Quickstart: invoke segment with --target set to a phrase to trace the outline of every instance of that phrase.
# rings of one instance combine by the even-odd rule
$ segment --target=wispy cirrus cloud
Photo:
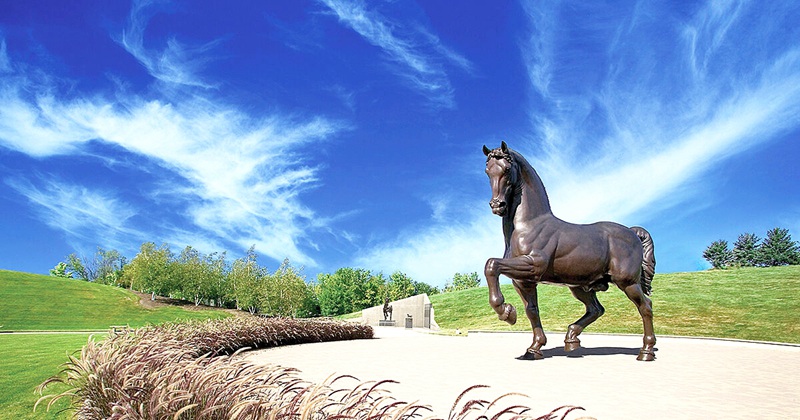
[[[306,226],[314,213],[300,202],[299,194],[316,184],[316,168],[304,164],[299,148],[312,142],[323,140],[341,128],[335,123],[318,117],[304,122],[276,116],[267,119],[255,118],[232,107],[202,100],[187,100],[177,103],[144,100],[137,97],[127,97],[123,103],[110,103],[98,98],[66,100],[51,96],[39,96],[32,102],[13,94],[13,87],[2,89],[5,106],[0,112],[0,145],[39,158],[61,155],[80,154],[89,141],[97,141],[116,145],[131,153],[148,159],[168,173],[179,175],[181,184],[164,183],[163,190],[150,191],[150,199],[167,195],[183,202],[192,223],[207,235],[235,243],[244,248],[255,243],[259,251],[277,259],[287,257],[304,264],[313,265],[315,260],[299,249],[297,241],[306,235]],[[35,192],[35,203],[41,205],[45,193],[54,189],[37,191],[26,189]],[[70,224],[63,229],[73,234],[79,225]]]
[[[142,64],[153,77],[170,85],[174,85],[207,88],[213,88],[217,85],[203,81],[198,72],[210,59],[207,54],[220,44],[220,40],[214,40],[198,46],[190,46],[182,43],[173,37],[168,39],[165,46],[159,50],[148,48],[144,45],[145,31],[150,18],[156,13],[158,2],[154,0],[140,0],[134,2],[127,27],[122,33],[120,40],[121,45]]]
[[[394,21],[374,9],[368,9],[367,4],[358,0],[319,0],[335,13],[340,22],[354,30],[368,42],[380,48],[394,65],[394,71],[408,82],[411,87],[427,97],[432,103],[445,108],[455,107],[453,88],[446,70],[445,63],[468,72],[472,72],[472,64],[467,58],[448,47],[434,34],[417,24]],[[399,28],[404,28],[401,34]]]
[[[44,222],[78,240],[99,241],[108,239],[97,229],[118,232],[118,239],[158,241],[183,240],[192,245],[213,244],[244,249],[254,245],[259,253],[278,260],[288,258],[300,265],[314,266],[317,262],[306,249],[313,246],[312,233],[325,229],[316,213],[304,205],[299,195],[318,184],[317,167],[307,163],[303,150],[346,128],[338,122],[321,117],[298,117],[275,112],[259,116],[216,97],[195,73],[196,64],[203,61],[203,48],[193,51],[189,58],[177,43],[170,42],[166,51],[151,52],[142,43],[149,2],[135,3],[123,41],[125,48],[138,59],[159,83],[145,96],[123,90],[88,94],[73,91],[66,95],[47,82],[58,75],[33,80],[20,68],[0,75],[0,146],[43,160],[58,156],[87,156],[114,163],[119,153],[98,154],[90,150],[94,144],[109,145],[148,163],[147,168],[133,168],[157,179],[149,185],[141,184],[126,194],[137,194],[136,200],[125,204],[113,195],[89,184],[73,185],[55,178],[38,187],[21,177],[9,184],[38,208]],[[169,207],[146,217],[175,220],[136,226],[129,217],[162,206]]]
[[[564,23],[567,15],[556,3],[524,3],[530,25],[520,49],[529,74],[531,134],[523,138],[508,138],[509,145],[525,154],[543,178],[556,215],[576,224],[608,219],[629,224],[644,223],[655,214],[678,204],[696,206],[708,198],[701,195],[712,191],[703,177],[724,161],[800,126],[800,52],[797,42],[800,30],[785,31],[798,11],[769,8],[769,13],[736,3],[713,3],[698,9],[690,19],[668,18],[670,11],[647,9],[660,6],[642,2],[623,10],[609,10],[587,3],[587,15],[598,15],[597,21]],[[384,271],[399,266],[413,277],[441,284],[456,271],[481,271],[487,257],[502,255],[502,236],[497,217],[491,215],[484,201],[453,202],[448,206],[439,201],[434,211],[437,216],[428,227],[406,231],[397,239],[371,249],[357,260],[362,263],[377,262]],[[454,217],[441,217],[447,208],[465,207],[477,210]]]
[[[724,160],[799,124],[797,113],[800,107],[800,49],[790,43],[782,44],[777,37],[782,17],[766,17],[737,3],[728,6],[710,4],[685,23],[670,27],[656,21],[657,11],[636,7],[614,27],[598,34],[591,30],[571,35],[542,20],[554,13],[529,6],[533,33],[542,35],[525,52],[534,93],[542,101],[532,113],[535,135],[518,147],[527,152],[542,176],[548,180],[555,211],[567,218],[582,222],[604,218],[627,219],[636,214],[646,218],[657,201],[662,208],[691,198],[695,190],[686,186]],[[568,63],[555,52],[573,36],[599,37],[593,41],[608,46],[602,58],[607,62],[606,71],[597,77],[559,79],[559,69]],[[673,37],[669,43],[677,48],[658,48],[657,38],[667,33]],[[759,42],[767,47],[758,49]]]
[[[7,48],[6,43],[3,38],[0,42],[0,72],[9,72],[12,70],[10,60],[7,53]]]
[[[30,180],[18,177],[5,180],[7,184],[29,200],[45,223],[56,230],[63,231],[72,238],[84,243],[94,243],[98,237],[102,237],[104,246],[122,249],[127,248],[132,237],[144,241],[143,235],[127,226],[128,220],[137,214],[135,208],[118,197],[114,192],[96,189],[92,190],[80,185],[70,184],[54,179],[36,179],[37,186]]]

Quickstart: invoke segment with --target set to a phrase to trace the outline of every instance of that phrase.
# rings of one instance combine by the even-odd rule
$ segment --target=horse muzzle
[[[489,204],[491,208],[493,213],[499,216],[503,216],[506,212],[507,206],[506,202],[496,198],[490,201]]]

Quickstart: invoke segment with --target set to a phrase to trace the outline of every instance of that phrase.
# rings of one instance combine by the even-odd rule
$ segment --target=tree
[[[404,299],[409,297],[415,295],[415,282],[404,273],[396,270],[390,277],[386,285],[386,292],[385,297],[393,301]]]
[[[788,265],[800,263],[800,253],[798,250],[798,244],[791,239],[788,229],[776,228],[768,231],[767,235],[759,249],[759,260],[762,265],[771,266]]]
[[[122,271],[126,263],[125,257],[115,250],[108,250],[98,247],[96,252],[92,259],[82,258],[73,253],[68,256],[65,262],[67,271],[78,278],[87,281],[114,285],[118,285],[122,277]]]
[[[431,296],[440,293],[440,290],[436,287],[423,282],[414,281],[414,295],[425,294]]]
[[[263,292],[264,288],[264,283],[263,279],[267,274],[266,270],[261,267],[257,264],[257,255],[255,254],[254,247],[251,247],[245,256],[234,261],[228,274],[228,282],[230,285],[231,300],[235,302],[237,309],[245,309],[252,313],[257,312],[259,305],[260,296]]]
[[[270,275],[265,277],[266,286],[262,295],[259,307],[259,312],[267,313],[271,315],[284,316],[298,316],[305,303],[307,296],[307,287],[303,276],[301,270],[297,269],[292,266],[287,257],[275,272]]]
[[[322,315],[333,316],[354,312],[365,308],[382,304],[383,300],[382,294],[384,290],[385,280],[381,274],[372,275],[369,270],[348,268],[341,268],[332,274],[320,273],[317,278],[317,295]]]
[[[468,274],[456,273],[454,275],[452,282],[448,282],[445,287],[444,292],[449,292],[462,290],[466,290],[472,288],[478,287],[480,284],[480,280],[476,271]]]
[[[146,242],[141,245],[140,251],[129,264],[123,272],[124,281],[127,281],[131,288],[147,293],[151,293],[151,300],[155,300],[156,294],[164,296],[168,296],[172,292],[178,289],[175,283],[177,278],[174,265],[172,265],[173,257],[168,245],[164,244],[157,248],[153,242]]]
[[[188,245],[179,255],[176,266],[178,282],[181,298],[193,301],[196,306],[201,302],[209,302],[213,300],[219,302],[224,294],[224,290],[220,290],[220,286],[224,284],[225,270],[224,254],[213,253],[209,255],[204,255]]]
[[[122,273],[126,264],[126,258],[120,254],[117,250],[108,250],[98,247],[93,260],[88,266],[91,279],[91,281],[96,281],[104,284],[115,285],[119,285],[122,278]]]
[[[759,248],[761,239],[757,235],[750,233],[742,233],[734,244],[731,254],[733,263],[740,267],[747,267],[756,266],[759,262]]]
[[[709,245],[703,253],[703,257],[711,264],[714,269],[722,269],[727,268],[732,258],[730,249],[729,251],[727,241],[720,239]]]
[[[88,271],[83,262],[81,258],[74,253],[71,253],[67,258],[66,264],[67,266],[67,270],[72,273],[72,277],[76,277],[82,280],[89,281],[90,277]]]
[[[66,262],[59,262],[54,268],[49,270],[50,276],[65,278],[72,278],[72,273],[68,270]]]

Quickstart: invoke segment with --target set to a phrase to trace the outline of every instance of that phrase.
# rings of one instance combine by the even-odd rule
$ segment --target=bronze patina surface
[[[636,306],[642,318],[644,331],[643,344],[636,360],[650,361],[655,360],[652,304],[649,298],[655,267],[652,238],[646,230],[640,227],[629,228],[613,222],[601,222],[585,225],[574,224],[563,221],[553,215],[545,188],[538,174],[523,156],[502,142],[501,147],[491,150],[483,146],[484,153],[487,157],[486,168],[493,196],[489,203],[493,213],[501,217],[505,242],[505,252],[503,258],[489,258],[486,263],[485,274],[489,290],[489,303],[500,319],[513,325],[517,319],[516,309],[505,301],[499,286],[499,274],[510,278],[524,305],[533,330],[533,343],[519,359],[531,360],[544,358],[541,349],[547,342],[540,320],[536,286],[541,283],[568,286],[575,297],[585,305],[586,313],[569,327],[565,339],[565,351],[573,351],[580,347],[579,334],[605,312],[595,293],[607,290],[611,282],[621,289]]]

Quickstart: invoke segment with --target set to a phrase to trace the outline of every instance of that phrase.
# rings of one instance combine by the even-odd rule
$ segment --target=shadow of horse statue
[[[605,312],[595,293],[607,290],[610,282],[620,288],[636,306],[642,318],[644,331],[643,344],[636,360],[651,361],[655,359],[654,347],[656,343],[653,327],[651,302],[649,298],[655,267],[652,238],[646,230],[640,227],[627,227],[611,222],[602,222],[586,225],[573,224],[561,220],[553,215],[544,185],[535,170],[522,156],[502,142],[501,147],[491,150],[483,146],[484,153],[487,157],[486,168],[492,191],[490,206],[494,214],[501,216],[505,243],[504,258],[491,258],[486,262],[485,274],[489,290],[489,303],[500,319],[514,325],[518,315],[513,305],[506,303],[499,286],[499,276],[504,275],[510,278],[524,305],[533,330],[533,343],[519,359],[534,360],[544,358],[541,348],[547,343],[540,319],[536,286],[541,283],[568,286],[574,297],[585,305],[586,313],[567,329],[564,351],[569,352],[580,348],[579,334]]]

